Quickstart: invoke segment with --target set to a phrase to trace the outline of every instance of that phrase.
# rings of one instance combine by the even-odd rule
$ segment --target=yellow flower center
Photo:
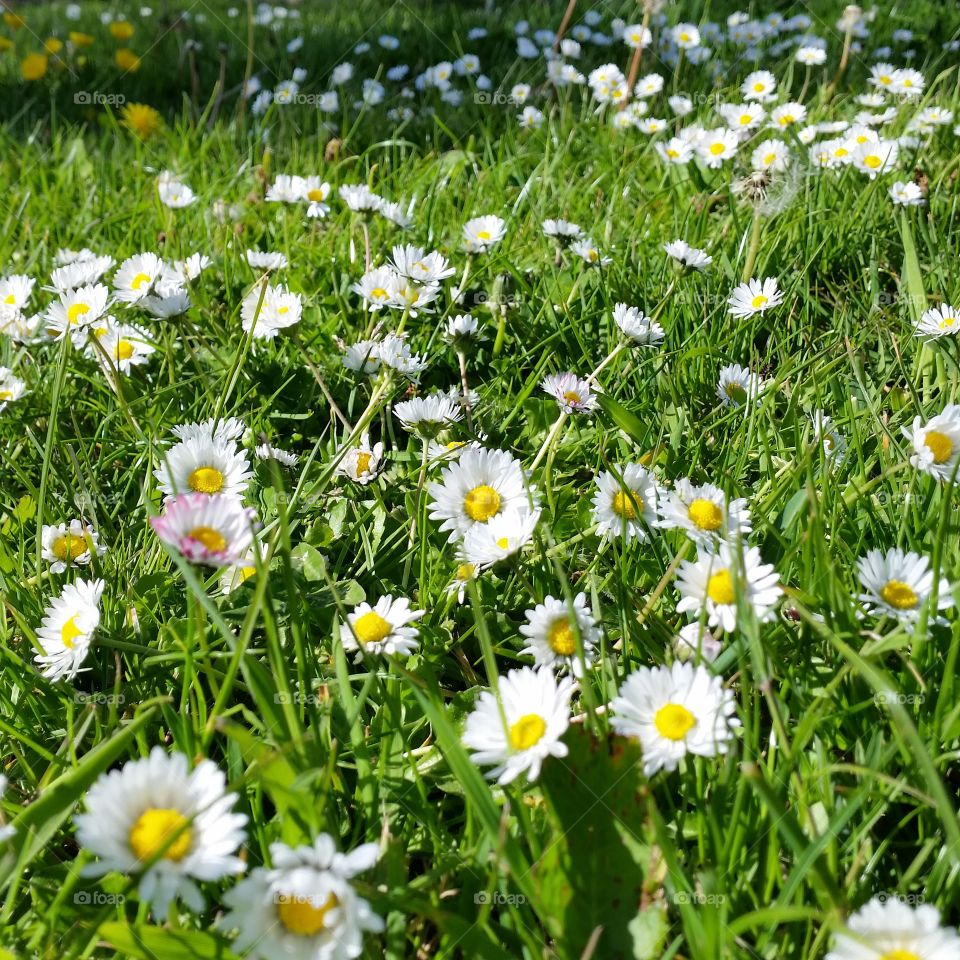
[[[381,287],[377,287],[372,290],[370,295],[372,299],[388,299],[389,297],[387,290]]]
[[[777,160],[777,155],[771,151],[770,153],[766,154],[763,160],[764,164],[768,166],[773,164]]]
[[[79,322],[79,318],[89,312],[90,312],[90,306],[84,303],[76,303],[67,308],[67,319],[70,324],[75,324]]]
[[[224,551],[227,547],[227,540],[220,532],[209,526],[199,526],[190,530],[187,537],[199,541],[210,553],[218,553]]]
[[[151,277],[144,273],[138,273],[131,282],[132,289],[139,291],[144,284],[150,285],[151,281]]]
[[[788,114],[780,117],[779,122],[780,126],[785,126],[792,123],[796,120],[793,115]]]
[[[502,550],[507,550],[509,547],[509,541],[507,537],[500,537],[496,542],[497,547]]]
[[[561,656],[572,656],[576,650],[576,642],[572,626],[566,617],[556,620],[549,628],[547,634],[547,640],[550,647],[555,653]]]
[[[578,404],[582,402],[582,398],[577,392],[571,391],[566,391],[563,395],[563,399],[572,404]]]
[[[710,153],[717,156],[723,153],[725,149],[725,144],[721,142],[716,142],[709,147]]]
[[[130,341],[122,339],[117,342],[114,351],[114,358],[117,360],[126,360],[131,358],[134,354],[134,348]]]
[[[871,169],[876,169],[880,167],[882,162],[881,158],[876,155],[867,155],[864,159],[864,164]]]
[[[485,230],[481,230],[476,233],[477,238],[485,241],[490,240],[491,236],[489,232]]]
[[[486,522],[500,512],[501,498],[498,492],[488,485],[482,484],[469,491],[464,500],[464,511],[471,520],[478,522]]]
[[[728,569],[723,569],[710,576],[707,586],[707,595],[715,603],[721,605],[732,605],[735,601],[735,592],[732,578]]]
[[[390,622],[374,611],[369,611],[358,618],[353,624],[353,630],[357,640],[362,645],[381,642],[392,633],[393,627]]]
[[[666,152],[667,156],[671,158],[675,158],[679,156],[679,152],[672,148],[667,148]]]
[[[224,486],[224,476],[218,469],[208,466],[202,466],[192,471],[188,478],[188,485],[193,492],[207,494],[217,494]]]
[[[525,714],[509,727],[509,741],[512,748],[519,751],[526,750],[535,745],[543,736],[546,730],[546,723],[539,714]]]
[[[678,741],[684,739],[688,732],[696,725],[697,721],[693,714],[683,705],[669,702],[657,711],[654,718],[654,723],[660,735],[669,740]]]
[[[137,819],[130,831],[128,839],[129,845],[138,860],[145,862],[151,860],[163,849],[163,859],[179,862],[189,853],[192,840],[192,832],[187,825],[189,820],[177,810],[170,808],[149,808]]]
[[[318,202],[323,200],[325,195],[324,191],[319,188],[313,188],[308,191],[307,195],[308,199],[314,202]]]
[[[762,294],[758,294],[752,298],[751,303],[751,307],[754,309],[758,309],[764,306],[768,302],[768,298]]]
[[[912,951],[897,948],[883,954],[878,960],[923,960],[920,956]]]
[[[721,527],[723,520],[723,512],[717,504],[705,498],[697,498],[690,503],[688,509],[688,516],[691,522],[700,530],[711,532],[715,531]]]
[[[13,395],[12,391],[6,390],[0,390],[0,402],[4,401],[8,401],[12,399]]]
[[[80,536],[72,534],[64,534],[56,539],[53,543],[52,547],[52,551],[56,558],[61,561],[68,562],[82,555],[87,551],[88,547],[86,540]]]
[[[372,458],[372,454],[367,452],[359,452],[356,457],[356,472],[357,476],[371,472],[370,467]]]
[[[743,114],[740,118],[740,124],[744,126],[748,125],[752,122],[753,118],[751,114]]]
[[[949,436],[939,431],[928,431],[924,437],[924,443],[931,452],[934,464],[942,464],[948,461],[952,454],[953,450],[953,444]]]
[[[61,641],[66,649],[73,649],[76,638],[82,635],[84,631],[77,627],[76,622],[78,615],[74,615],[64,623],[61,629]]]
[[[321,905],[317,905],[314,898],[301,896],[282,896],[278,898],[277,911],[280,921],[289,932],[302,936],[314,936],[325,928],[327,914],[339,905],[339,899],[331,892]]]
[[[764,91],[765,87],[763,83],[758,82],[753,85],[754,92],[760,93]]]
[[[849,152],[845,147],[838,147],[834,152],[834,156],[841,158],[847,156]]]
[[[455,579],[459,581],[466,581],[472,578],[475,573],[475,565],[471,563],[463,563],[457,566],[455,574]]]
[[[913,589],[908,584],[891,578],[880,591],[880,595],[886,603],[898,610],[906,610],[916,608],[919,598]]]
[[[734,382],[726,385],[724,389],[727,396],[736,403],[741,404],[745,403],[747,399],[747,392],[741,384]]]
[[[16,303],[15,298],[13,294],[8,294],[5,299],[4,302],[11,305]]]
[[[612,500],[611,507],[615,514],[628,520],[633,520],[636,516],[636,511],[633,500],[635,499],[639,502],[639,497],[635,491],[624,492],[622,490],[615,493]]]

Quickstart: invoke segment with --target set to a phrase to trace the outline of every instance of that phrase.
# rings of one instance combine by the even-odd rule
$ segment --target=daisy
[[[534,656],[535,667],[568,667],[578,679],[582,674],[582,664],[578,652],[577,633],[582,644],[583,659],[588,666],[596,659],[596,648],[600,638],[600,631],[592,612],[587,605],[586,594],[581,591],[574,599],[571,610],[566,601],[549,596],[543,602],[524,612],[527,622],[519,628],[519,632],[528,639],[528,644],[520,653]]]
[[[432,482],[427,485],[427,492],[430,497],[429,514],[431,519],[441,521],[440,530],[449,530],[455,539],[459,539],[476,525],[484,525],[503,514],[529,510],[529,501],[522,464],[506,451],[470,448],[464,451],[458,460],[442,469],[440,482]]]
[[[181,209],[193,204],[198,198],[189,186],[175,179],[161,179],[158,183],[158,194],[161,201],[164,205],[173,209]]]
[[[85,337],[86,328],[96,322],[105,313],[109,292],[103,284],[83,286],[60,294],[59,302],[51,303],[46,316],[50,335],[61,339],[69,333],[76,339]]]
[[[392,304],[396,290],[400,282],[400,278],[396,270],[390,266],[382,266],[366,271],[360,280],[351,286],[351,290],[356,293],[363,299],[365,308],[372,313]]]
[[[902,68],[895,71],[891,88],[894,93],[910,98],[921,97],[925,86],[925,79],[922,74],[915,70],[908,68]]]
[[[0,280],[0,310],[21,311],[26,308],[36,281],[32,278],[24,275],[11,275]]]
[[[92,638],[100,623],[100,601],[105,585],[103,579],[89,581],[79,580],[64,587],[60,595],[46,608],[41,625],[37,632],[37,640],[44,651],[35,657],[37,664],[43,666],[43,676],[51,680],[74,679],[87,655]]]
[[[818,409],[813,415],[812,420],[814,436],[822,448],[824,457],[830,466],[838,464],[842,461],[846,453],[846,442],[844,438],[835,428],[830,417]]]
[[[640,309],[623,303],[619,303],[614,306],[613,315],[614,322],[627,339],[638,346],[653,347],[659,344],[664,340],[665,333],[660,324],[644,315]]]
[[[590,413],[594,411],[597,405],[597,400],[591,388],[589,381],[577,378],[575,374],[568,372],[548,375],[541,384],[542,389],[556,399],[562,411],[569,413]]]
[[[231,812],[237,800],[236,794],[226,792],[226,777],[210,760],[203,760],[191,771],[186,757],[180,753],[169,754],[155,746],[148,757],[128,762],[121,768],[100,776],[86,794],[86,812],[74,818],[79,845],[101,859],[83,868],[85,873],[96,876],[111,872],[140,873],[139,891],[157,918],[166,917],[170,903],[180,898],[195,912],[203,911],[205,903],[194,881],[213,881],[243,872],[246,864],[234,854],[245,839],[246,815]]]
[[[297,455],[286,451],[269,443],[264,443],[255,447],[254,453],[258,460],[274,460],[283,465],[289,467],[295,466],[298,461]]]
[[[455,270],[439,252],[425,253],[423,248],[412,245],[392,247],[392,264],[398,274],[420,284],[434,284],[455,274]]]
[[[188,560],[194,563],[221,566],[235,563],[245,555],[252,544],[254,512],[246,509],[235,497],[195,493],[182,495],[167,501],[163,515],[149,518],[151,525],[160,539],[173,547]]]
[[[661,494],[659,527],[670,529],[682,529],[698,547],[710,548],[728,536],[745,536],[751,532],[751,523],[746,498],[728,500],[720,488],[710,483],[694,486],[687,477],[677,481],[673,490]]]
[[[113,280],[116,299],[128,303],[136,303],[152,292],[154,286],[163,271],[164,264],[160,257],[153,253],[147,252],[129,258],[122,262]]]
[[[246,332],[253,331],[254,338],[269,339],[275,338],[279,330],[296,324],[300,321],[302,314],[302,300],[300,295],[291,292],[282,284],[274,285],[268,284],[264,294],[261,287],[258,283],[244,298],[241,308],[242,329]]]
[[[394,407],[394,413],[407,431],[420,433],[425,436],[432,436],[449,424],[459,421],[462,417],[462,412],[458,405],[447,395],[437,391],[425,397],[417,397],[398,403]]]
[[[670,33],[671,38],[676,46],[683,50],[692,49],[699,46],[701,41],[700,33],[697,27],[690,23],[681,23],[673,27]]]
[[[337,473],[363,485],[367,485],[375,479],[379,472],[383,454],[383,444],[379,442],[371,447],[368,434],[364,434],[361,438],[359,445],[349,450],[340,461],[337,466]]]
[[[798,48],[795,54],[795,61],[806,66],[815,66],[824,64],[826,60],[826,51],[818,47],[808,46],[803,46]]]
[[[666,162],[681,165],[687,164],[693,156],[694,148],[692,144],[678,137],[672,137],[665,143],[657,143],[653,145],[661,158]]]
[[[154,471],[160,490],[169,497],[182,493],[192,493],[202,495],[220,495],[241,499],[252,476],[246,454],[239,449],[235,441],[216,440],[211,437],[198,436],[177,443],[164,454],[162,465]]]
[[[790,154],[789,149],[785,143],[775,140],[766,140],[756,147],[751,156],[751,165],[755,171],[763,170],[776,171],[783,171],[789,166]]]
[[[755,100],[763,102],[775,99],[776,81],[772,73],[768,71],[757,71],[748,75],[741,86],[741,92],[745,100]]]
[[[72,260],[63,264],[51,273],[51,286],[56,292],[61,293],[72,291],[79,287],[95,284],[115,263],[114,259],[109,256],[97,256],[91,251],[83,251],[76,260]]]
[[[142,365],[148,363],[151,355],[155,352],[155,348],[149,343],[145,331],[138,327],[125,324],[111,324],[104,335],[99,338],[99,342],[111,364],[123,374],[129,374],[134,366]]]
[[[629,47],[636,49],[641,49],[649,46],[652,41],[652,35],[649,29],[645,27],[641,23],[624,26],[621,36],[622,41]]]
[[[379,846],[373,843],[364,844],[346,854],[337,852],[334,837],[322,833],[312,844],[293,848],[279,842],[269,845],[272,868],[258,867],[225,894],[223,900],[228,912],[216,924],[221,929],[239,931],[233,948],[241,955],[256,960],[352,960],[363,953],[363,933],[383,931],[385,923],[373,911],[369,903],[357,894],[350,881],[354,876],[373,867],[379,857]]]
[[[305,199],[305,180],[301,177],[282,174],[276,177],[272,185],[268,188],[265,198],[267,202],[286,203],[297,203]]]
[[[763,313],[779,305],[783,300],[783,293],[779,290],[776,278],[766,278],[761,281],[751,277],[749,282],[738,285],[732,292],[727,302],[729,306],[729,311],[734,317],[741,318],[749,317],[759,313]]]
[[[463,227],[463,247],[469,253],[475,254],[488,252],[505,237],[506,229],[505,220],[493,215],[487,215],[469,220]]]
[[[678,662],[670,666],[642,667],[629,675],[610,705],[613,714],[611,725],[619,735],[637,739],[642,749],[645,775],[649,777],[662,769],[672,773],[687,754],[709,757],[725,754],[740,723],[735,716],[736,706],[732,692],[723,688],[722,678],[712,675],[704,666]]]
[[[851,156],[851,165],[865,174],[873,181],[880,172],[885,172],[895,166],[897,162],[899,150],[895,141],[867,141],[857,145]]]
[[[685,661],[695,658],[700,658],[708,662],[713,662],[722,650],[723,646],[722,641],[716,637],[700,623],[695,622],[687,624],[679,630],[672,643],[672,650],[678,660]]]
[[[704,269],[712,263],[712,257],[702,250],[691,246],[681,239],[664,244],[664,250],[669,256],[688,269],[700,271]]]
[[[168,319],[183,315],[191,308],[191,300],[188,291],[182,288],[173,290],[165,287],[163,295],[156,296],[152,295],[145,297],[139,302],[138,306],[157,319]],[[162,281],[158,286],[158,292],[161,287]]]
[[[738,612],[737,601],[738,593],[743,607],[749,606],[759,621],[770,620],[782,592],[777,573],[772,564],[763,564],[759,548],[743,545],[742,570],[739,569],[738,545],[721,540],[716,546],[716,552],[702,550],[695,561],[682,561],[677,574],[677,587],[682,597],[676,608],[679,613],[689,612],[698,620],[706,613],[707,625],[729,633],[736,628]]]
[[[246,428],[243,422],[237,418],[227,418],[219,421],[212,418],[201,422],[178,425],[173,427],[171,431],[178,440],[183,441],[194,439],[201,439],[218,443],[226,443],[237,440],[244,434]]]
[[[377,350],[379,361],[384,365],[399,372],[411,380],[415,380],[420,372],[426,369],[427,364],[420,356],[412,354],[409,345],[402,336],[387,334],[379,344]]]
[[[946,405],[942,412],[925,423],[920,416],[915,417],[911,429],[903,428],[902,432],[910,442],[914,451],[910,459],[912,466],[945,482],[952,482],[960,459],[960,405]]]
[[[455,571],[452,579],[446,588],[447,595],[456,595],[458,604],[463,604],[466,596],[467,584],[476,578],[478,570],[472,563],[459,563]]]
[[[717,394],[724,406],[740,407],[754,400],[762,388],[760,377],[748,369],[736,364],[731,364],[721,369],[717,390]]]
[[[325,202],[330,194],[330,185],[318,176],[309,176],[303,179],[301,188],[303,197],[309,202],[307,213],[308,218],[324,218],[329,212],[329,207]]]
[[[464,344],[482,338],[479,332],[479,321],[470,314],[452,316],[448,319],[445,338],[462,349]]]
[[[338,194],[340,198],[351,211],[362,214],[367,214],[378,211],[384,203],[384,199],[372,191],[365,185],[355,185],[343,184],[338,189]]]
[[[69,524],[44,525],[41,534],[42,558],[51,563],[50,571],[53,575],[63,573],[69,566],[84,566],[89,565],[94,554],[102,557],[107,549],[99,543],[99,534],[90,526],[77,519],[72,519]]]
[[[571,252],[581,258],[584,262],[590,266],[602,267],[606,266],[612,262],[612,258],[601,254],[591,238],[587,237],[583,237],[573,241],[570,245]]]
[[[695,147],[698,157],[705,163],[708,168],[715,169],[722,166],[723,161],[733,158],[737,153],[739,142],[737,133],[726,128],[717,128],[706,132]]]
[[[940,926],[940,913],[933,905],[924,904],[914,907],[897,897],[881,895],[873,898],[849,918],[844,931],[834,933],[826,960],[953,960],[960,955],[960,938],[953,928]]]
[[[640,541],[648,540],[649,532],[657,523],[659,489],[653,476],[639,463],[631,463],[616,472],[604,471],[595,478],[596,490],[592,499],[593,520],[597,525],[596,532],[603,538],[624,537],[628,542],[634,538]]]
[[[569,678],[557,680],[549,670],[523,668],[510,671],[498,682],[498,696],[488,691],[481,693],[474,710],[468,715],[462,738],[464,745],[472,751],[471,759],[479,766],[494,765],[486,776],[502,785],[508,784],[524,773],[529,783],[538,779],[543,762],[549,757],[565,757],[569,751],[561,739],[570,724],[570,699],[574,690],[574,682]]]
[[[8,404],[17,400],[22,396],[25,390],[25,385],[24,381],[16,377],[10,369],[6,367],[0,366],[0,412],[4,411]]]
[[[583,236],[583,230],[578,224],[562,219],[546,219],[542,225],[542,229],[545,236],[552,239],[561,244],[568,244],[574,240]]]
[[[893,548],[884,553],[879,550],[871,550],[857,561],[860,583],[866,592],[858,596],[870,614],[877,616],[891,616],[905,623],[915,623],[919,617],[924,604],[934,590],[934,576],[927,558],[915,553]],[[946,578],[941,578],[937,587],[937,610],[946,610],[955,606],[950,585]]]
[[[960,313],[954,308],[946,304],[940,304],[940,306],[926,310],[922,315],[915,328],[914,335],[919,337],[924,336],[934,338],[957,333],[960,329]]]
[[[246,260],[249,266],[256,270],[272,271],[286,268],[289,264],[288,258],[283,253],[277,252],[265,252],[250,250],[246,250]]]
[[[807,113],[806,109],[802,104],[794,102],[788,102],[777,107],[770,112],[770,127],[783,129],[792,125],[802,123],[806,117]]]
[[[523,507],[496,515],[488,523],[477,523],[465,532],[459,551],[459,558],[462,563],[470,565],[479,570],[485,569],[520,552],[531,540],[540,516],[540,510]]]
[[[357,651],[356,661],[360,662],[365,654],[372,654],[408,656],[417,650],[418,644],[418,628],[408,625],[423,617],[426,610],[411,610],[409,601],[405,598],[395,599],[389,594],[378,600],[375,607],[366,602],[360,603],[340,626],[340,640],[344,649],[348,651]]]
[[[896,180],[890,189],[889,194],[894,204],[898,206],[921,206],[925,204],[926,200],[920,187],[913,181],[904,182]]]

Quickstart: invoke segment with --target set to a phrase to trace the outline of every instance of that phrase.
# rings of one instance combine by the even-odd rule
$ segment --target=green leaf
[[[627,433],[632,439],[641,444],[647,444],[648,430],[637,416],[630,411],[622,404],[606,394],[598,394],[597,396],[600,406],[617,427]]]
[[[238,960],[237,954],[228,949],[224,940],[211,934],[197,931],[174,930],[152,926],[135,926],[120,922],[106,922],[99,927],[99,936],[126,957],[148,960]]]
[[[900,288],[900,293],[907,301],[911,317],[916,324],[919,320],[926,307],[926,297],[924,289],[923,278],[910,221],[906,211],[902,211],[900,224],[904,253],[904,260]]]

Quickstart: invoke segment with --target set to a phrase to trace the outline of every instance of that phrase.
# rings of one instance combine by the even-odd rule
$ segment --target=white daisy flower
[[[8,404],[17,400],[22,396],[25,391],[25,382],[14,375],[9,368],[0,366],[0,412],[4,411]]]
[[[697,546],[708,548],[715,546],[722,538],[748,535],[752,528],[746,499],[739,498],[728,501],[723,491],[718,487],[710,483],[694,486],[687,477],[677,481],[672,491],[661,493],[659,526],[668,529],[682,529]]]
[[[221,420],[216,420],[212,418],[204,421],[174,426],[171,431],[176,438],[181,441],[187,441],[193,439],[201,439],[218,443],[225,443],[238,440],[244,433],[246,428],[243,422],[237,418],[228,418]]]
[[[596,409],[597,401],[590,384],[587,380],[578,378],[575,374],[568,372],[548,375],[542,382],[541,386],[544,391],[554,397],[562,410],[569,414],[576,413],[591,413]]]
[[[868,140],[857,145],[852,152],[850,164],[873,180],[879,174],[888,171],[896,165],[900,149],[895,141],[872,141]]]
[[[960,472],[957,467],[960,456],[960,405],[951,404],[946,406],[942,412],[924,423],[922,417],[918,416],[913,420],[912,429],[903,428],[903,434],[910,442],[914,451],[910,459],[912,466],[945,482],[952,482],[955,475]]]
[[[766,140],[756,147],[751,156],[751,164],[754,171],[782,171],[788,167],[790,159],[789,149],[784,142],[776,140]]]
[[[37,664],[43,667],[43,676],[51,680],[74,679],[86,657],[93,637],[100,623],[100,599],[106,584],[102,579],[89,581],[79,580],[64,587],[60,595],[46,608],[41,625],[37,631],[37,640],[44,651],[35,657]]]
[[[742,545],[743,566],[741,571],[737,545],[721,541],[716,547],[716,552],[702,550],[695,561],[682,561],[677,574],[676,585],[682,596],[676,610],[681,613],[689,612],[697,621],[706,613],[707,625],[730,633],[736,628],[738,615],[737,600],[739,595],[742,605],[751,609],[758,620],[765,621],[771,619],[782,592],[777,573],[772,564],[763,564],[759,549]]]
[[[448,318],[445,335],[446,339],[453,343],[462,345],[468,342],[481,339],[479,331],[479,321],[470,314],[463,314]]]
[[[379,344],[377,350],[380,363],[399,372],[409,379],[414,380],[428,366],[420,356],[411,354],[410,346],[402,336],[387,334]]]
[[[378,474],[383,456],[383,444],[379,442],[371,447],[368,434],[364,434],[361,438],[359,445],[349,450],[340,461],[337,466],[337,473],[365,486],[374,480]]]
[[[379,846],[373,843],[364,844],[346,854],[337,852],[334,838],[322,833],[312,844],[293,848],[279,842],[269,845],[272,868],[258,867],[225,894],[223,900],[229,912],[216,923],[219,929],[239,931],[233,947],[242,956],[257,960],[353,960],[363,953],[363,933],[383,931],[385,923],[373,911],[369,903],[357,894],[350,881],[354,876],[373,867],[379,857]]]
[[[940,913],[933,905],[923,904],[915,907],[902,901],[899,897],[880,895],[872,899],[849,918],[844,931],[834,933],[826,960],[956,960],[960,955],[960,938],[953,928],[940,926]]]
[[[371,375],[380,369],[379,344],[374,340],[363,340],[356,343],[344,346],[342,361],[344,367],[350,370]]]
[[[63,573],[69,566],[84,566],[89,565],[94,554],[102,557],[106,552],[106,547],[100,544],[99,535],[90,525],[84,524],[80,519],[73,519],[67,524],[43,525],[41,537],[42,558],[51,564],[50,571],[53,575]]]
[[[186,289],[167,290],[163,296],[148,296],[139,301],[139,306],[154,317],[160,319],[167,319],[180,316],[188,311],[191,306],[190,295]]]
[[[815,66],[824,64],[826,60],[826,51],[822,48],[811,46],[800,46],[795,53],[795,61],[806,66]]]
[[[570,245],[570,251],[574,254],[582,259],[587,265],[601,268],[608,265],[612,262],[612,258],[601,254],[598,248],[590,237],[586,236],[573,241]]]
[[[405,598],[395,599],[389,594],[378,600],[375,606],[364,602],[355,607],[352,613],[348,614],[346,623],[340,623],[339,634],[342,647],[348,651],[357,651],[357,663],[362,660],[364,654],[408,656],[417,650],[418,644],[418,629],[408,625],[422,618],[426,610],[410,610],[410,602]]]
[[[649,538],[649,530],[657,525],[659,489],[653,476],[640,463],[630,463],[616,473],[609,471],[602,472],[595,479],[596,491],[592,499],[593,521],[597,524],[596,533],[605,539],[623,536],[628,542],[634,538],[643,541]]]
[[[67,293],[80,287],[94,285],[115,263],[114,259],[109,256],[94,257],[90,259],[81,260],[56,268],[51,274],[51,288],[58,293]]]
[[[940,306],[926,310],[922,315],[915,328],[914,335],[935,338],[960,333],[960,312],[952,306],[945,304],[940,304]]]
[[[246,252],[246,260],[249,266],[255,270],[272,271],[286,268],[289,264],[288,258],[283,253],[266,251],[257,251],[248,249]]]
[[[164,268],[163,260],[154,253],[145,252],[123,261],[114,276],[113,282],[116,299],[128,303],[136,303],[151,293]]]
[[[417,397],[394,404],[394,413],[404,427],[408,431],[421,433],[425,435],[434,435],[445,426],[458,421],[462,418],[462,411],[457,403],[444,393],[436,392],[424,397]]]
[[[157,186],[159,198],[164,205],[173,209],[180,209],[192,205],[197,199],[196,195],[189,186],[175,179],[166,180],[160,179]]]
[[[685,165],[692,159],[694,152],[694,145],[679,137],[673,137],[664,143],[659,142],[654,144],[655,149],[663,161],[680,165]]]
[[[469,220],[463,227],[463,247],[469,254],[486,253],[502,240],[506,233],[506,224],[504,220],[494,215],[486,215]]]
[[[906,623],[916,623],[923,606],[934,590],[934,577],[927,557],[893,547],[885,553],[879,550],[871,550],[857,561],[860,583],[866,592],[859,595],[859,599],[871,614],[878,616],[890,616]],[[946,610],[955,606],[949,582],[941,577],[937,589],[938,598],[937,610]]]
[[[423,248],[412,245],[393,246],[392,255],[392,263],[396,271],[402,276],[421,284],[430,284],[437,283],[455,274],[455,270],[439,252],[425,253]]]
[[[499,513],[486,523],[476,523],[464,534],[459,550],[459,560],[481,571],[520,552],[531,540],[541,512],[523,507]]]
[[[305,180],[301,177],[282,174],[276,177],[272,185],[268,188],[265,198],[267,202],[286,203],[295,203],[302,202],[305,198]]]
[[[892,91],[897,94],[910,98],[916,98],[922,95],[925,85],[925,79],[920,72],[910,68],[902,68],[895,71],[893,76]]]
[[[724,406],[738,407],[754,401],[762,390],[762,384],[759,376],[748,369],[738,364],[731,364],[722,368],[720,372],[717,390],[717,394]]]
[[[712,263],[712,257],[707,255],[705,251],[689,246],[682,238],[664,244],[664,249],[668,256],[677,261],[685,267],[692,270],[703,270]]]
[[[766,278],[762,280],[752,278],[746,283],[742,283],[735,288],[728,299],[729,311],[734,317],[745,318],[774,308],[783,302],[783,293],[779,290],[776,278]]]
[[[805,119],[807,115],[807,110],[802,104],[795,102],[788,102],[773,109],[770,114],[770,127],[782,129],[793,125],[802,123]]]
[[[583,236],[583,230],[578,224],[562,219],[548,219],[543,221],[542,228],[544,235],[549,238],[553,239],[562,244],[566,244]]]
[[[651,31],[640,23],[625,25],[620,36],[621,40],[629,47],[636,49],[641,49],[649,46],[652,41],[652,36]]]
[[[459,539],[475,526],[487,524],[500,515],[529,510],[529,501],[522,464],[507,451],[471,448],[464,451],[458,460],[443,469],[440,481],[427,484],[427,492],[430,498],[429,515],[431,519],[441,521],[440,529],[450,531],[453,538]]]
[[[468,715],[462,738],[464,745],[473,752],[471,759],[479,766],[494,765],[486,776],[504,786],[524,773],[528,782],[534,782],[539,776],[543,762],[549,757],[565,757],[569,750],[560,740],[568,728],[570,719],[570,699],[574,690],[574,682],[569,677],[558,681],[548,669],[535,670],[523,668],[510,671],[498,681],[498,696],[488,691],[481,693],[474,710]]]
[[[177,443],[163,454],[163,462],[154,472],[160,490],[169,497],[184,493],[191,493],[207,495],[221,495],[241,499],[253,474],[246,456],[234,441],[218,441],[210,437],[199,436]]]
[[[449,595],[456,595],[458,604],[463,604],[466,596],[467,584],[476,578],[478,572],[475,566],[471,563],[459,563],[455,571],[452,579],[446,588],[445,592]]]
[[[201,912],[206,906],[195,881],[215,881],[244,871],[245,863],[234,854],[245,840],[246,815],[230,812],[237,801],[236,794],[226,792],[226,777],[210,760],[203,760],[191,771],[183,753],[169,754],[155,746],[148,757],[133,761],[96,779],[85,799],[86,812],[74,818],[79,845],[101,859],[83,868],[86,874],[96,876],[111,872],[140,873],[139,895],[150,904],[154,917],[165,918],[170,903],[181,898],[192,911]]]
[[[254,453],[257,459],[264,460],[272,459],[285,466],[290,467],[295,466],[298,461],[297,455],[284,450],[269,443],[264,443],[255,447]]]
[[[638,308],[622,303],[617,303],[614,308],[613,313],[614,322],[620,330],[630,341],[639,346],[650,347],[656,346],[662,342],[665,336],[665,332],[659,323],[650,319]]]
[[[772,73],[768,71],[757,71],[748,75],[741,86],[741,92],[745,100],[753,100],[764,102],[775,99],[776,81]]]
[[[252,510],[245,509],[236,497],[196,493],[181,495],[166,502],[164,514],[150,518],[151,525],[160,539],[173,547],[192,563],[220,566],[234,564],[244,557],[252,545],[254,514]]]
[[[688,50],[699,46],[701,41],[699,29],[693,24],[689,23],[681,23],[674,26],[670,32],[671,38],[676,46],[683,50]]]
[[[705,132],[696,145],[695,149],[698,156],[708,168],[715,169],[721,167],[723,162],[732,158],[736,155],[739,145],[738,133],[723,127]]]
[[[380,266],[367,271],[363,275],[360,280],[351,286],[351,290],[356,293],[363,299],[365,308],[373,313],[392,304],[400,278],[395,269],[390,266]]]
[[[50,305],[46,315],[47,324],[51,335],[61,339],[69,333],[74,339],[75,343],[81,343],[85,337],[87,328],[96,322],[105,312],[109,293],[108,289],[102,284],[84,286],[60,294],[59,301]]]
[[[583,659],[589,667],[596,658],[596,649],[600,639],[600,630],[587,603],[586,594],[581,591],[573,600],[572,611],[565,600],[547,596],[543,602],[524,612],[528,622],[519,627],[519,631],[529,641],[520,653],[534,656],[535,667],[567,667],[578,679],[582,674],[581,658],[578,653],[577,631],[582,643]]]
[[[309,203],[307,214],[308,218],[322,218],[326,216],[330,209],[326,202],[330,194],[330,185],[318,176],[309,176],[303,179],[302,190],[303,196]]]
[[[155,347],[149,342],[147,333],[139,327],[125,324],[110,324],[106,333],[98,338],[99,342],[111,364],[123,374],[129,374],[134,366],[142,365],[148,363],[151,355],[155,352]],[[97,357],[102,358],[98,351]]]
[[[264,339],[273,339],[280,329],[297,324],[302,317],[302,300],[300,295],[289,291],[283,284],[274,285],[268,284],[264,294],[261,285],[257,284],[242,301],[241,312],[242,329],[246,332],[253,330],[253,337]]]
[[[364,214],[378,211],[384,203],[384,199],[372,191],[365,184],[357,185],[342,184],[338,189],[338,194],[340,198],[351,211]]]
[[[22,311],[28,306],[29,300],[36,281],[32,278],[24,275],[11,275],[0,280],[0,310],[9,310]]]
[[[922,191],[918,184],[912,181],[895,181],[890,189],[889,194],[893,202],[897,206],[921,206],[925,204],[926,200]]]
[[[712,675],[704,666],[678,662],[669,667],[640,668],[629,675],[610,705],[613,714],[611,725],[619,735],[638,739],[642,749],[645,775],[651,776],[660,770],[674,771],[687,754],[709,757],[725,754],[734,738],[734,729],[740,725],[732,692],[723,688],[722,678]]]
[[[723,647],[722,641],[716,637],[698,621],[687,624],[679,630],[672,643],[672,651],[678,660],[683,661],[699,658],[708,662],[713,662],[721,652]]]

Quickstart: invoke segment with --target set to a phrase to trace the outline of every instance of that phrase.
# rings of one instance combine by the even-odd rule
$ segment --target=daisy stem
[[[623,350],[626,345],[625,341],[620,341],[607,356],[594,370],[587,378],[587,383],[591,385],[601,371]]]
[[[811,68],[809,64],[805,67],[805,75],[802,87],[798,97],[798,102],[802,103],[807,92],[811,75]]]
[[[409,581],[409,577],[411,568],[416,536],[417,525],[420,515],[422,496],[425,481],[429,452],[429,441],[423,437],[421,459],[414,501],[414,508],[411,521],[407,552],[405,560],[402,581],[402,585],[405,591]]]
[[[762,217],[757,207],[754,208],[750,241],[741,281],[747,283],[751,277],[758,253],[761,235],[762,221]]]
[[[473,259],[473,254],[468,254],[464,265],[464,269],[457,287],[454,293],[454,303],[461,303],[472,265]]]
[[[465,350],[457,350],[462,390],[463,392],[463,404],[468,428],[472,435],[474,430],[472,419],[472,407],[470,401]]]
[[[496,357],[500,355],[505,340],[506,326],[506,314],[505,310],[501,309],[498,323],[497,332],[493,348],[493,356]]]
[[[550,431],[531,465],[530,470],[535,470],[558,436],[566,420],[568,415],[566,411],[562,410]]]
[[[369,228],[365,217],[360,220],[362,233],[364,241],[364,255],[365,271],[371,270],[371,256]]]

